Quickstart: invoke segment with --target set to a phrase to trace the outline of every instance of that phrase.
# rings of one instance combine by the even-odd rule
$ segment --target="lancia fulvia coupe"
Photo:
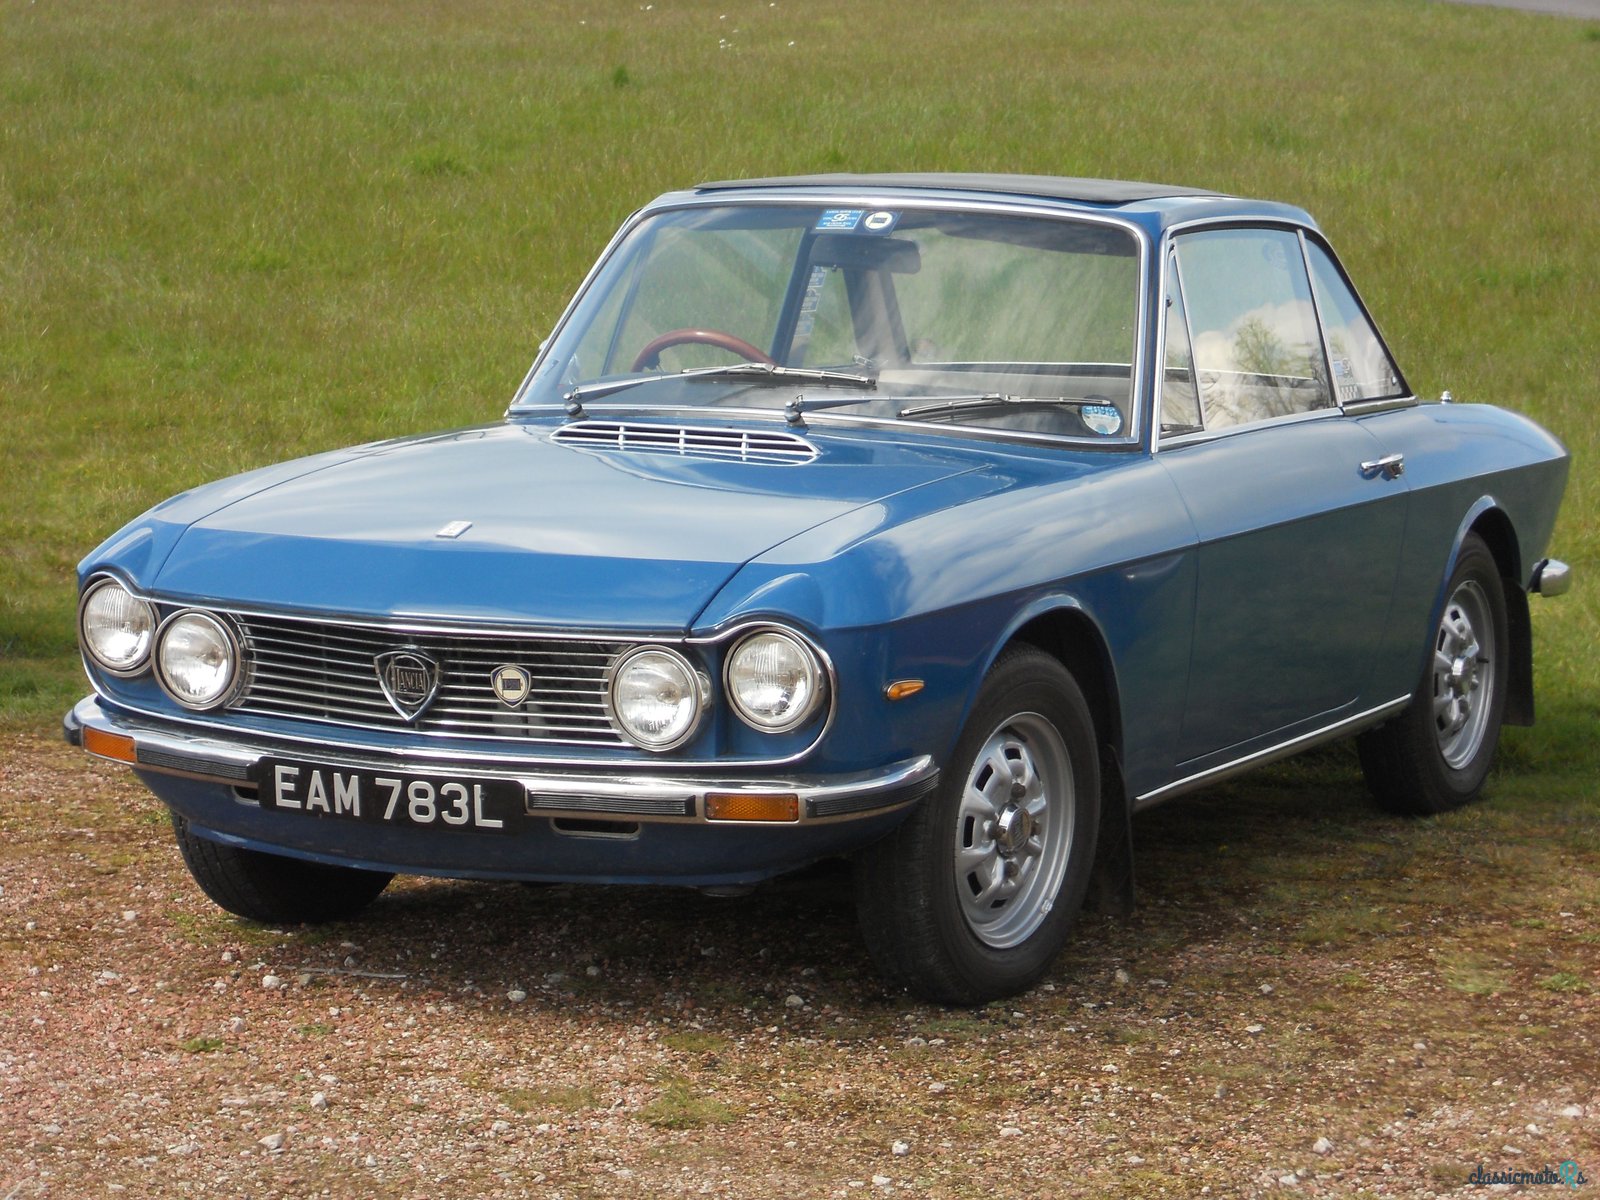
[[[1319,227],[1299,208],[1172,186],[1030,176],[843,175],[712,183],[661,197],[627,220],[575,295],[498,423],[320,454],[190,490],[137,518],[82,561],[78,631],[93,692],[65,718],[69,740],[130,767],[169,808],[182,854],[201,889],[231,913],[274,923],[350,918],[400,873],[477,879],[683,885],[730,892],[826,858],[850,858],[864,944],[889,981],[938,1002],[972,1003],[1026,989],[1046,971],[1092,886],[1115,902],[1131,888],[1133,812],[1300,750],[1354,735],[1368,788],[1388,810],[1430,814],[1472,801],[1483,789],[1503,726],[1533,719],[1529,594],[1565,591],[1569,568],[1546,553],[1569,465],[1564,447],[1533,422],[1493,406],[1418,398]]]

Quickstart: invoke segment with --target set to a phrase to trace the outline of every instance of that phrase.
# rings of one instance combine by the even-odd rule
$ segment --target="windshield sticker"
[[[1122,429],[1122,415],[1116,407],[1108,404],[1091,404],[1083,406],[1080,410],[1081,418],[1090,431],[1103,436],[1113,436]]]
[[[876,233],[886,233],[892,230],[898,218],[898,214],[886,211],[876,211],[866,217],[862,224],[866,231]]]
[[[856,229],[864,215],[864,210],[828,210],[823,212],[815,227],[816,231],[852,231]]]

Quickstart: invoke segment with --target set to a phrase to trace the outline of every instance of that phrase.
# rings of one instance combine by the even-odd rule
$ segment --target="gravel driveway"
[[[1023,998],[977,1010],[938,1010],[883,993],[863,957],[840,874],[826,871],[734,901],[671,891],[547,889],[401,880],[358,922],[322,930],[253,927],[214,910],[187,881],[159,807],[125,774],[37,736],[10,736],[0,775],[0,1196],[662,1197],[1351,1195],[1482,1195],[1469,1173],[1576,1162],[1600,1180],[1600,1068],[1594,988],[1600,951],[1591,862],[1531,868],[1529,889],[1454,908],[1462,858],[1490,842],[1369,814],[1352,771],[1332,784],[1283,771],[1246,792],[1226,790],[1140,818],[1144,905],[1128,925],[1091,917],[1047,984]],[[1301,847],[1331,840],[1349,847],[1331,871]],[[1543,987],[1557,952],[1578,983]]]

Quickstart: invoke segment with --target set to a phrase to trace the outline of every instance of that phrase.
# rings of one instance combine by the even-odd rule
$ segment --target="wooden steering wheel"
[[[711,345],[741,356],[747,361],[775,365],[774,360],[756,346],[734,335],[721,331],[686,327],[668,331],[650,340],[637,354],[630,370],[641,371],[658,365],[661,352],[673,346],[690,343]]]

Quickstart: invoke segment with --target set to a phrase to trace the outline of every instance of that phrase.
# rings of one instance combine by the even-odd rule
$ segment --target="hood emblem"
[[[374,659],[376,674],[382,692],[399,715],[408,721],[414,720],[426,710],[436,697],[442,680],[442,669],[439,663],[417,649],[402,649],[378,654]]]
[[[495,695],[502,703],[511,708],[517,708],[527,699],[531,691],[531,675],[526,669],[513,665],[503,665],[498,667],[491,673],[490,680],[491,687]]]

